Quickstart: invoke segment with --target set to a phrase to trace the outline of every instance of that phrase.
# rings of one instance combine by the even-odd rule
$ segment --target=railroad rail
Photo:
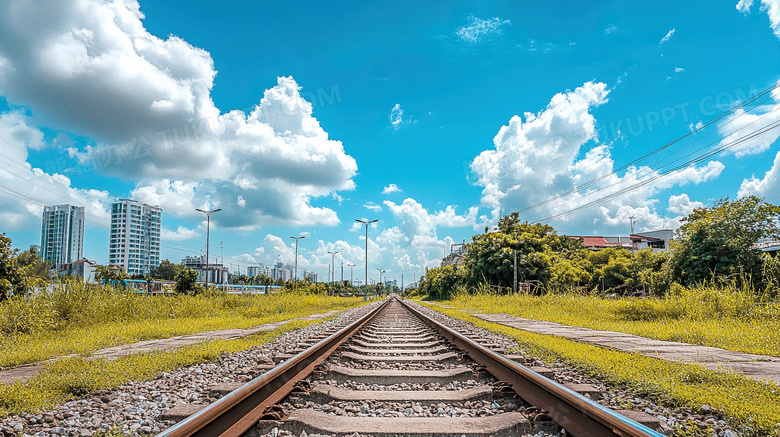
[[[659,437],[663,435],[579,394],[482,345],[426,315],[397,297],[391,296],[366,314],[260,376],[158,435],[164,437],[261,435],[275,428],[287,429],[297,436],[302,430],[329,434],[396,435],[519,435],[564,429],[567,435],[578,437],[622,436],[629,437]],[[430,414],[443,401],[462,406],[492,404],[493,410],[482,409],[476,414],[458,416],[461,408],[438,409],[437,414]],[[333,400],[349,409],[352,401],[364,402],[358,414],[331,414]],[[377,413],[367,408],[365,402],[407,406],[407,414],[384,410]],[[348,389],[356,385],[371,387],[367,390]],[[424,404],[431,404],[428,412],[423,409]]]

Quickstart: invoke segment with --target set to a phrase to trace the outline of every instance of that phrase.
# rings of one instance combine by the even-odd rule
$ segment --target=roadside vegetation
[[[309,289],[300,288],[298,292],[286,289],[279,293],[268,295],[232,295],[214,291],[192,294],[150,296],[108,286],[97,286],[74,281],[55,284],[37,295],[15,296],[0,303],[0,368],[42,361],[55,357],[74,354],[85,355],[102,348],[147,340],[221,329],[246,328],[262,324],[353,307],[363,303],[362,299],[303,293]]]
[[[733,284],[687,288],[679,287],[662,297],[609,299],[597,296],[586,296],[575,294],[548,294],[541,296],[519,294],[501,295],[483,287],[482,292],[470,293],[463,291],[454,294],[442,303],[453,307],[486,313],[503,313],[521,317],[595,329],[623,332],[650,338],[710,346],[748,353],[762,354],[780,357],[780,301],[763,302],[747,285],[741,288]]]
[[[517,256],[517,281],[529,284],[532,294],[564,293],[623,296],[634,295],[664,296],[675,293],[679,286],[704,289],[703,285],[721,286],[735,284],[739,290],[746,284],[754,293],[756,299],[762,302],[777,299],[780,282],[780,258],[772,258],[752,246],[760,240],[780,236],[778,221],[780,208],[752,195],[735,200],[720,200],[710,207],[698,208],[683,219],[671,252],[654,253],[649,249],[635,251],[621,247],[612,247],[594,251],[584,247],[581,240],[558,234],[551,226],[520,221],[518,212],[502,217],[495,229],[486,228],[484,233],[473,236],[466,249],[462,264],[429,269],[420,282],[419,292],[435,299],[446,299],[462,286],[469,292],[487,286],[500,293],[511,292],[515,278],[514,260]]]
[[[708,370],[700,366],[650,358],[637,353],[625,353],[548,335],[537,334],[484,321],[456,309],[445,309],[438,306],[430,306],[435,310],[476,325],[511,337],[520,343],[523,353],[537,357],[549,363],[559,362],[613,385],[626,388],[640,395],[648,396],[671,408],[684,406],[698,411],[704,403],[721,411],[736,424],[740,425],[749,436],[780,436],[780,391],[775,384],[756,381],[738,374]]]
[[[200,363],[216,361],[221,354],[236,352],[269,342],[286,332],[313,324],[319,321],[293,321],[273,331],[234,340],[216,340],[183,347],[172,351],[163,351],[129,355],[115,360],[89,359],[82,357],[63,358],[48,364],[38,373],[26,381],[0,385],[0,417],[47,408],[53,408],[66,401],[102,390],[116,388],[130,381],[147,380],[160,374]]]

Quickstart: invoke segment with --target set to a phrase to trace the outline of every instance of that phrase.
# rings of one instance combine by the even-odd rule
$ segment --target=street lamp
[[[331,283],[335,283],[335,254],[336,254],[340,253],[337,251],[328,251],[327,253],[332,255],[331,275]]]
[[[209,247],[210,225],[210,218],[211,214],[217,212],[221,211],[221,208],[217,209],[211,210],[206,210],[196,209],[196,211],[206,214],[207,218],[207,229],[206,252],[206,266],[205,285],[208,289],[208,275],[209,253]]]
[[[382,281],[382,275],[387,271],[380,269],[382,268],[377,268],[377,269],[379,273],[379,280],[377,284],[377,287],[382,287],[381,290],[382,290],[381,293],[384,294],[384,291],[385,285]]]
[[[290,236],[291,239],[295,239],[295,276],[294,278],[296,283],[298,280],[297,272],[298,262],[298,240],[305,238],[305,236],[293,237],[295,236]]]
[[[356,265],[352,263],[348,263],[347,266],[350,267],[350,283],[354,288],[353,271],[353,267]]]
[[[367,251],[368,247],[368,228],[369,224],[374,223],[378,221],[378,219],[368,221],[368,220],[357,219],[354,221],[362,223],[365,225],[365,232],[366,236],[365,241],[365,284],[368,285],[368,255]],[[366,293],[364,296],[364,301],[367,300],[367,295],[368,291],[366,288]]]

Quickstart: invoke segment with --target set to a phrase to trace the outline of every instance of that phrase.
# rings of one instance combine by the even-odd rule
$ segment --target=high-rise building
[[[160,242],[161,208],[144,204],[131,199],[120,199],[111,205],[111,223],[109,257],[109,264],[122,267],[129,275],[138,274],[147,274],[160,264]]]
[[[44,261],[51,263],[55,268],[60,265],[73,262],[82,258],[85,215],[85,208],[64,204],[63,205],[45,206],[42,219],[41,248],[40,254]]]

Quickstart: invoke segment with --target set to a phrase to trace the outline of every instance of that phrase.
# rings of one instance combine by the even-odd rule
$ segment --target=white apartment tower
[[[128,199],[120,199],[111,205],[111,223],[109,257],[109,264],[122,267],[129,275],[138,274],[147,274],[159,265],[160,259],[160,244],[161,208],[144,204]]]
[[[83,254],[83,243],[85,214],[84,207],[80,207],[64,204],[63,205],[45,206],[42,219],[41,247],[40,254],[44,261],[51,263],[55,268],[62,264],[70,263],[81,259]]]

